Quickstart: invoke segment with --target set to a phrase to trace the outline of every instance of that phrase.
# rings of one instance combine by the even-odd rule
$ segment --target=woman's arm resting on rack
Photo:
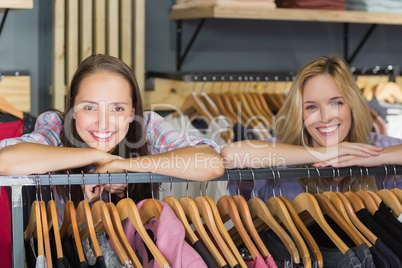
[[[96,149],[71,148],[51,146],[25,142],[6,147],[0,150],[0,175],[23,175],[39,173],[40,174],[48,172],[82,167],[92,164],[102,164],[118,157],[114,156]]]
[[[383,148],[367,144],[343,142],[337,145],[328,147],[308,147],[284,144],[283,143],[251,140],[245,140],[230,144],[221,150],[221,154],[225,163],[225,167],[230,169],[235,168],[244,168],[248,167],[255,168],[260,168],[272,166],[283,166],[315,163],[332,159],[339,156],[350,155],[358,156],[362,157],[377,156]]]
[[[368,166],[392,165],[402,165],[402,145],[396,145],[392,146],[384,147],[382,152],[378,155],[369,157],[363,157],[351,155],[337,157],[328,161],[321,162],[316,164],[315,166],[319,167],[332,166],[336,167],[359,166],[365,166],[370,167]]]
[[[205,144],[200,144],[193,146],[185,147],[159,154],[151,155],[128,159],[118,160],[114,160],[104,164],[97,170],[100,172],[123,172],[126,170],[130,172],[150,172],[180,178],[197,181],[207,181],[223,175],[224,170],[222,157],[213,149],[209,146]]]

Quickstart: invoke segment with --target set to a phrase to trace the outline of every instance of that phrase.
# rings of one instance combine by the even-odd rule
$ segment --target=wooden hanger
[[[5,114],[9,114],[14,116],[20,119],[23,119],[23,112],[19,110],[13,106],[6,100],[4,96],[0,95],[0,112]]]
[[[272,130],[273,126],[273,121],[274,115],[270,109],[269,108],[262,94],[255,92],[253,92],[251,93],[254,98],[254,99],[258,106],[259,104],[260,109],[267,120],[268,124],[268,125]]]
[[[234,124],[238,122],[237,116],[231,113],[224,104],[222,100],[219,95],[213,92],[209,92],[208,95],[213,101],[216,105],[221,114],[229,118],[232,123]]]
[[[128,218],[135,228],[135,229],[140,235],[145,244],[148,248],[160,267],[165,267],[169,265],[167,261],[163,256],[153,241],[149,236],[143,225],[137,208],[134,202],[131,198],[126,198],[119,201],[116,206],[119,216],[121,221]]]
[[[160,216],[162,211],[162,207],[160,203],[155,199],[154,200],[153,186],[152,173],[148,173],[150,174],[150,182],[151,188],[152,198],[146,200],[143,204],[139,213],[140,213],[141,220],[144,226],[147,222],[149,222],[150,219],[155,218],[159,221]]]
[[[78,229],[82,226],[86,226],[88,228],[83,228],[80,233],[81,241],[88,237],[90,239],[94,253],[96,257],[102,256],[102,254],[97,237],[95,231],[91,210],[88,201],[82,199],[78,205],[76,212],[76,218]],[[85,176],[83,170],[82,173],[83,185],[85,185]],[[72,229],[68,230],[69,235],[72,235]],[[85,199],[85,194],[84,197]]]
[[[300,256],[296,246],[292,239],[291,239],[287,233],[279,224],[272,215],[269,210],[267,206],[261,198],[257,197],[251,197],[247,203],[249,207],[251,215],[253,219],[258,218],[264,222],[267,226],[271,228],[280,239],[286,247],[292,258],[295,263],[300,263]]]
[[[121,243],[129,258],[134,266],[135,267],[143,267],[137,256],[134,251],[129,242],[126,235],[125,236],[124,230],[122,224],[120,220],[119,214],[114,203],[110,202],[107,202],[106,205],[109,213],[111,217],[112,222],[117,235],[120,240]]]
[[[45,255],[43,233],[41,215],[40,209],[40,205],[39,201],[36,200],[32,202],[30,216],[28,224],[25,230],[24,231],[24,240],[29,240],[36,231],[37,245],[37,254],[40,255]]]
[[[241,119],[243,122],[247,122],[250,127],[253,128],[257,125],[256,124],[254,120],[250,120],[251,116],[252,118],[252,112],[251,114],[250,109],[246,102],[244,105],[242,101],[239,97],[239,96],[230,91],[228,91],[224,93],[228,98],[236,114],[239,114]]]
[[[190,95],[189,94],[183,103],[184,104],[180,107],[180,111],[184,114],[190,114],[194,112],[202,116],[210,123],[213,117],[210,113],[207,108],[199,98],[195,92],[193,91]],[[177,111],[172,114],[173,118],[177,117],[181,114]]]
[[[352,229],[369,248],[372,246],[372,245],[362,233],[361,231],[356,228],[355,224],[353,224],[346,210],[345,206],[340,198],[335,192],[328,191],[326,192],[321,193],[321,195],[328,199],[334,207],[342,217],[348,224]],[[358,224],[362,224],[364,226],[357,218],[355,214],[356,219],[355,220]]]
[[[317,201],[312,194],[306,193],[302,193],[297,195],[292,203],[297,213],[299,214],[303,212],[308,212],[314,219],[328,236],[331,240],[344,255],[349,248],[339,237],[332,229],[328,224],[324,218],[321,210]]]
[[[230,219],[233,223],[241,237],[249,252],[253,259],[255,260],[259,252],[253,243],[250,237],[244,227],[239,215],[239,212],[233,199],[231,196],[226,195],[219,198],[217,205],[218,210],[221,217],[224,223]]]
[[[336,191],[335,193],[339,198],[342,202],[345,207],[346,211],[347,212],[349,217],[352,222],[356,227],[371,243],[371,244],[375,245],[377,238],[358,218],[352,205],[352,204],[349,200],[343,193]],[[332,199],[333,197],[329,195],[328,198],[329,198],[332,203],[334,199]]]
[[[52,260],[52,256],[50,244],[49,231],[47,216],[46,205],[44,201],[38,201],[40,202],[41,220],[42,220],[43,236],[44,244],[46,261],[47,263],[47,267],[52,268],[53,266]]]
[[[56,248],[57,259],[59,259],[63,257],[64,256],[62,246],[58,221],[58,217],[57,213],[56,204],[53,197],[53,193],[51,175],[49,172],[49,186],[51,199],[48,201],[47,208],[47,213],[48,225],[49,229],[53,227],[54,239],[55,244]]]
[[[61,239],[63,239],[67,233],[70,228],[72,228],[73,237],[75,244],[76,249],[79,259],[80,263],[86,261],[80,237],[76,217],[76,213],[73,201],[71,201],[71,179],[69,173],[70,172],[67,172],[69,192],[69,200],[65,203],[63,221],[62,225],[60,229],[60,235]]]
[[[296,211],[294,209],[290,201],[284,196],[280,195],[279,197],[285,205],[295,225],[304,239],[308,244],[317,262],[317,266],[321,268],[323,267],[323,258],[320,250],[314,238],[313,238],[311,234],[303,223]],[[304,241],[299,239],[297,240],[293,235],[293,238],[296,242],[300,240],[300,243],[304,243]]]
[[[79,258],[79,262],[81,262],[85,261],[85,257],[80,237],[77,223],[75,211],[74,204],[71,200],[71,199],[65,203],[63,222],[61,227],[60,229],[60,233],[61,239],[63,239],[67,233],[68,229],[72,227],[74,240],[77,252]]]
[[[116,253],[121,263],[123,264],[129,259],[117,236],[107,207],[104,201],[99,200],[94,203],[91,209],[92,216],[95,230],[98,234],[100,234],[105,231],[106,231],[113,245],[115,253]]]
[[[211,210],[212,213],[215,220],[216,226],[219,231],[219,232],[234,256],[241,267],[247,267],[241,255],[229,234],[221,218],[217,207],[212,197],[208,196],[204,196],[203,198],[207,201],[210,206]]]
[[[220,250],[227,261],[230,267],[234,267],[234,266],[238,265],[238,262],[226,243],[223,238],[216,226],[215,219],[208,201],[201,196],[199,196],[193,199],[201,216],[208,228]]]
[[[305,267],[311,267],[311,259],[306,245],[298,230],[295,225],[293,220],[289,213],[288,209],[280,198],[276,196],[274,189],[273,192],[273,197],[269,198],[266,204],[272,216],[280,220],[292,237],[296,244],[299,251]],[[280,195],[282,196],[281,187],[281,182],[280,173],[277,168],[277,176],[279,180],[279,184],[278,186],[280,191]],[[275,174],[273,169],[271,167],[271,171],[273,176],[273,190],[275,187]],[[254,193],[254,187],[253,190]]]
[[[163,202],[167,203],[171,208],[174,212],[176,216],[182,223],[184,227],[186,234],[186,238],[190,241],[191,245],[193,245],[199,240],[198,238],[191,227],[187,219],[184,211],[179,201],[172,193],[172,188],[173,184],[171,176],[170,179],[170,196],[164,197]]]
[[[53,228],[57,257],[58,260],[64,256],[61,242],[60,231],[58,223],[57,213],[55,201],[53,199],[49,201],[48,200],[47,209],[47,215],[49,228]]]
[[[390,208],[392,213],[395,217],[399,217],[402,213],[402,207],[401,203],[395,194],[390,190],[385,188],[385,178],[386,180],[388,174],[386,165],[384,167],[386,171],[386,172],[385,176],[383,180],[383,189],[380,190],[376,192],[377,194],[381,199],[384,203],[386,205]]]
[[[238,190],[238,194],[232,197],[238,211],[239,211],[240,215],[241,221],[246,228],[252,239],[254,243],[257,247],[262,256],[265,258],[271,254],[269,252],[258,233],[253,223],[253,222],[249,208],[247,202],[244,197],[240,195],[240,191],[239,191],[241,183],[241,172],[239,168],[238,170],[240,178],[239,186]],[[254,177],[254,173],[252,173],[253,175],[253,179]],[[253,192],[254,194],[254,190],[253,188]]]
[[[360,190],[355,193],[360,197],[360,198],[363,202],[366,208],[371,214],[372,216],[379,208],[379,206],[374,199],[372,195],[367,191],[362,191],[361,188],[361,183],[360,186]],[[361,167],[360,169],[360,175],[362,176],[364,175]],[[366,167],[367,175],[369,175],[368,169]],[[368,189],[368,186],[367,187]]]
[[[201,219],[200,214],[194,201],[191,197],[185,196],[178,199],[186,215],[189,220],[194,226],[205,245],[217,264],[221,267],[227,264],[225,260],[217,249],[212,241],[208,235],[204,227]]]
[[[313,194],[316,199],[320,207],[324,214],[328,215],[343,231],[348,235],[357,247],[361,245],[363,241],[358,235],[358,234],[353,231],[348,224],[338,212],[327,198],[320,194]]]

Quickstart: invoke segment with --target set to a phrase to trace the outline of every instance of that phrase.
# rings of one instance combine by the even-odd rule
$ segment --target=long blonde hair
[[[343,97],[351,109],[352,119],[351,127],[345,141],[363,143],[368,143],[370,138],[370,134],[372,127],[372,119],[370,113],[370,109],[360,90],[357,85],[348,65],[341,57],[335,55],[330,57],[324,56],[318,57],[310,61],[301,68],[292,84],[287,97],[283,105],[276,115],[275,126],[276,137],[280,142],[288,144],[306,146],[312,146],[312,138],[304,126],[303,117],[303,94],[304,86],[307,80],[318,75],[327,74],[333,78]],[[345,182],[353,183],[354,179],[348,177]],[[374,186],[375,182],[370,182],[368,185]]]

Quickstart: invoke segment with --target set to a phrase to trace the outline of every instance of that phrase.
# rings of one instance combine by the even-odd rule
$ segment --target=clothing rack
[[[38,175],[16,176],[0,176],[0,186],[7,186],[11,187],[12,221],[12,249],[13,267],[24,267],[24,252],[20,249],[24,248],[23,227],[23,217],[22,186],[64,185],[92,184],[125,183],[150,183],[173,182],[187,182],[182,179],[158,174],[148,173],[99,173],[97,174],[50,174]],[[282,168],[260,169],[238,169],[226,170],[222,176],[211,181],[228,181],[251,180],[265,180],[285,178],[307,178],[334,177],[368,175],[402,175],[402,165],[386,165],[384,166],[369,167],[325,168],[306,167],[302,168]]]
[[[387,67],[382,68],[379,66],[371,67],[367,67],[367,66],[360,69],[356,69],[358,68],[352,66],[351,69],[350,67],[352,73],[356,76],[362,76],[360,75],[367,76],[377,76],[375,75],[383,76],[387,76],[389,77],[389,81],[395,82],[397,77],[400,75],[400,67],[396,65],[397,66],[391,65],[385,66]]]

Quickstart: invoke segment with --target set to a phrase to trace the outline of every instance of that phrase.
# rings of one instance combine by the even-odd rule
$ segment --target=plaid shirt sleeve
[[[25,142],[29,142],[47,145],[59,146],[61,144],[60,137],[61,124],[61,120],[59,116],[56,112],[45,112],[38,116],[36,121],[35,128],[33,132],[20,136],[22,137],[6,139],[0,141],[0,149],[7,146],[14,145],[18,143]]]
[[[206,144],[213,148],[216,152],[220,153],[220,147],[214,142],[208,139],[198,138],[194,136],[187,135],[174,128],[171,124],[155,112],[144,112],[144,121],[145,125],[148,144],[149,152],[151,154],[157,154],[166,152],[180,148],[197,145],[198,144]]]

